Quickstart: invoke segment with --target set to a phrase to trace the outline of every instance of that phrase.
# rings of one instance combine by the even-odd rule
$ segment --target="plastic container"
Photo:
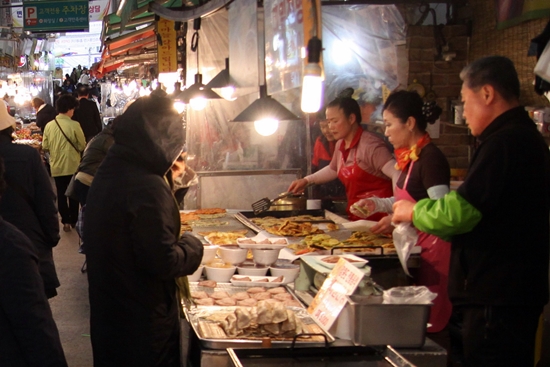
[[[226,263],[234,265],[238,265],[243,263],[246,259],[248,250],[247,249],[243,249],[236,245],[228,245],[226,246],[221,246],[218,251],[222,260]]]
[[[200,265],[196,271],[193,274],[189,275],[188,276],[188,281],[193,282],[199,281],[202,275],[204,267],[203,265]]]
[[[215,258],[218,247],[219,246],[213,245],[204,245],[204,249],[203,256],[201,262],[202,265],[212,262]]]
[[[348,296],[348,305],[350,313],[350,319],[349,324],[352,340],[355,345],[369,346],[384,345],[388,345],[399,348],[421,348],[425,342],[427,324],[429,316],[431,304],[375,304],[371,298],[363,296]]]

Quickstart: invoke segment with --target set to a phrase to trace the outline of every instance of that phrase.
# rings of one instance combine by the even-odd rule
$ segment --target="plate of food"
[[[343,258],[349,262],[353,265],[359,268],[364,267],[368,262],[368,260],[359,257],[354,255],[348,254],[350,255],[339,255],[317,256],[312,256],[317,262],[325,267],[330,268],[330,269],[334,268],[340,259]]]
[[[283,283],[284,277],[282,276],[277,277],[267,276],[251,276],[235,275],[229,281],[235,286],[254,287],[263,287],[267,288],[280,287]]]
[[[200,232],[199,231],[199,235],[203,235],[205,239],[209,244],[222,246],[225,245],[237,245],[237,238],[244,238],[248,230],[235,230],[237,231],[220,232],[222,231]]]

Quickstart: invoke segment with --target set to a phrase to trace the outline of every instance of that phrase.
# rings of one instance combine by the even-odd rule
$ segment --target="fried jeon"
[[[300,223],[296,222],[292,222],[286,219],[283,224],[279,226],[275,226],[264,228],[268,232],[280,236],[298,237],[302,237],[314,234],[325,233],[317,227],[312,225],[310,222],[306,222]]]
[[[241,230],[241,232],[213,232],[203,237],[210,243],[216,245],[237,245],[237,239],[245,237]]]
[[[190,213],[186,213],[180,212],[180,218],[181,222],[186,222],[190,221],[199,220],[200,218],[199,216],[192,212]]]
[[[313,247],[325,249],[329,249],[343,244],[340,241],[326,234],[321,234],[317,235],[308,236],[302,241],[310,247]]]
[[[226,209],[218,208],[205,208],[203,209],[198,209],[191,213],[193,213],[197,215],[205,215],[220,214],[224,214],[227,212]]]

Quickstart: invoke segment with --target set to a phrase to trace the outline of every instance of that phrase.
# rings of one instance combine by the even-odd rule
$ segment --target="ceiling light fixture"
[[[229,101],[233,101],[237,98],[234,96],[235,88],[234,84],[231,82],[229,70],[229,58],[225,58],[225,69],[221,70],[206,86],[207,88],[214,89],[221,89],[220,93],[223,98]]]
[[[318,13],[317,0],[311,0],[311,11],[313,18],[312,36],[308,42],[307,49],[307,63],[304,69],[301,100],[301,108],[304,113],[315,113],[320,109],[323,98],[323,73],[320,65],[322,46],[322,41],[318,36],[318,32],[320,33],[318,17],[321,17]]]
[[[302,86],[301,107],[302,111],[308,113],[314,113],[320,110],[323,94],[323,83],[322,70],[319,64],[322,47],[322,42],[318,37],[314,36],[309,40],[307,48],[308,52],[308,62],[305,67]]]
[[[194,84],[174,97],[181,100],[185,103],[189,103],[191,107],[196,110],[200,110],[205,109],[208,99],[220,99],[221,97],[216,93],[202,83],[202,74],[200,74],[199,61],[199,34],[201,18],[196,18],[193,24],[194,32],[191,43],[191,51],[196,52],[197,66],[197,72],[194,77]]]
[[[259,88],[260,97],[256,100],[231,121],[234,122],[249,122],[253,121],[256,130],[260,135],[267,136],[272,135],[278,128],[279,121],[293,121],[300,120],[300,118],[290,111],[276,100],[269,96],[268,96],[267,92],[265,72],[265,54],[260,56],[263,61],[263,80]],[[263,11],[263,6],[258,5],[258,12],[261,7]],[[262,35],[265,37],[265,29]],[[260,44],[265,44],[265,40]]]
[[[267,95],[267,90],[265,85],[260,85],[260,97],[256,100],[231,121],[236,122],[247,122],[254,121],[254,125],[257,132],[262,135],[267,136],[272,135],[277,130],[279,121],[299,120],[299,118],[273,98]]]

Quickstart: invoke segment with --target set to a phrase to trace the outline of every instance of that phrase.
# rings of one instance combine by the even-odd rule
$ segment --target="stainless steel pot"
[[[270,211],[278,211],[299,210],[306,210],[307,205],[307,201],[304,195],[290,195],[290,196],[276,200],[271,204]]]

